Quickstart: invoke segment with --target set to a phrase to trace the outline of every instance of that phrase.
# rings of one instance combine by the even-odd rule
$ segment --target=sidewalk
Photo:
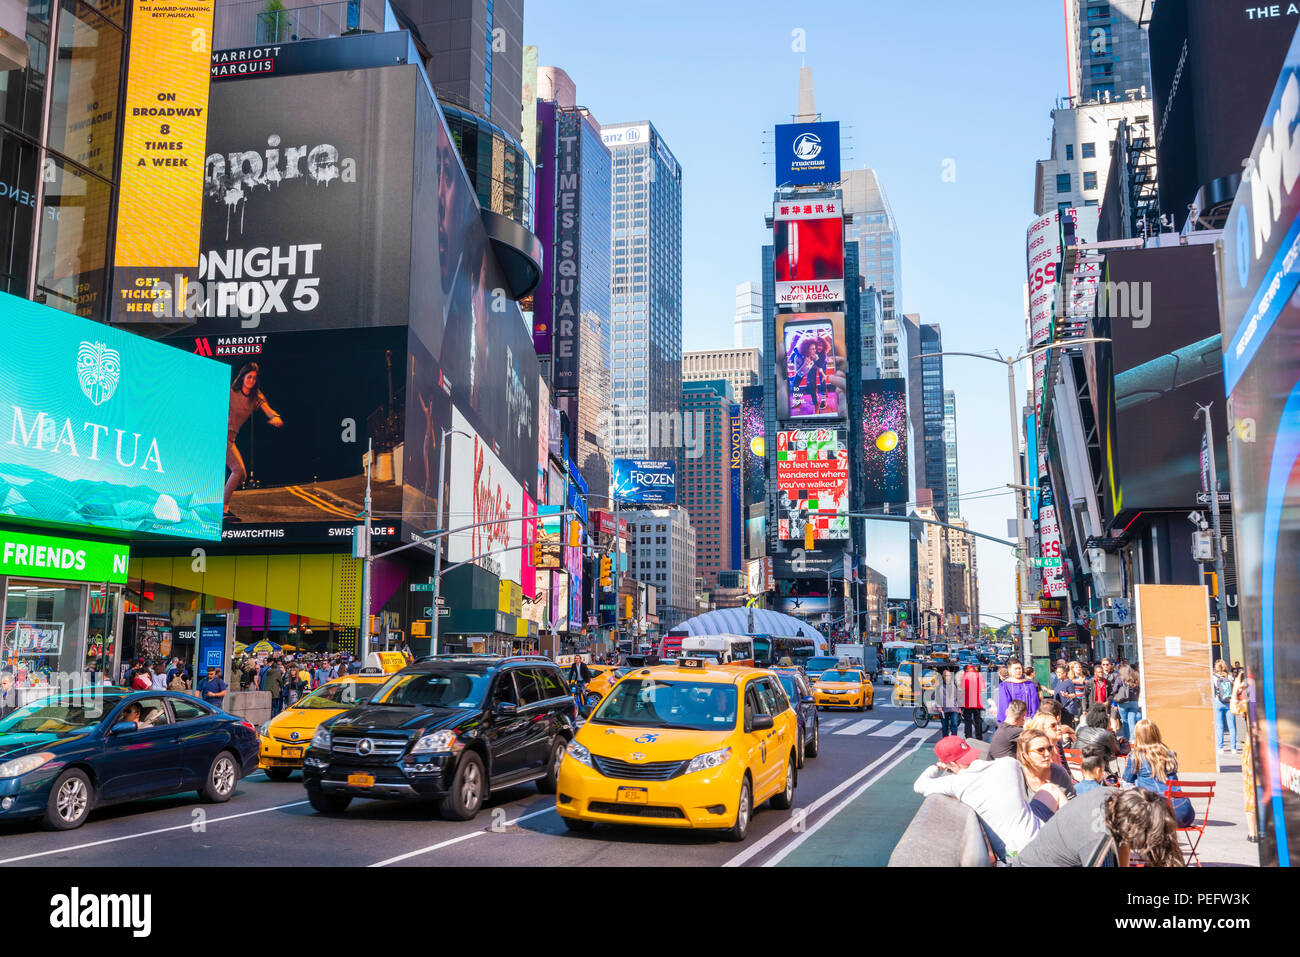
[[[1259,845],[1249,843],[1241,770],[1241,756],[1230,753],[1218,753],[1220,771],[1213,774],[1187,775],[1187,779],[1205,779],[1215,781],[1215,794],[1210,807],[1209,821],[1197,851],[1203,866],[1259,866]],[[1204,814],[1204,808],[1200,802],[1195,802],[1199,816]]]

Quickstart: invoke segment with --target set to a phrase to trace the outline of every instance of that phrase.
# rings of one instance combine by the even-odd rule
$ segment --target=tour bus
[[[729,635],[703,635],[699,636],[686,636],[681,639],[681,657],[706,657],[720,664],[754,664],[753,638],[749,636]]]
[[[785,658],[790,658],[796,666],[805,667],[809,659],[820,654],[828,654],[830,650],[828,643],[824,641],[819,642],[811,637],[797,636],[763,635],[753,635],[755,663],[760,667],[772,667]]]

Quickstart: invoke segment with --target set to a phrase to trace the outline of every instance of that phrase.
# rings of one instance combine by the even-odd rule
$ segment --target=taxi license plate
[[[283,747],[281,756],[285,758],[300,758],[302,755],[302,747]]]
[[[619,787],[617,793],[617,800],[622,803],[639,804],[643,805],[648,803],[648,790],[643,788]]]
[[[356,774],[349,774],[347,778],[347,783],[349,786],[366,788],[374,786],[375,780],[374,775],[358,773]]]

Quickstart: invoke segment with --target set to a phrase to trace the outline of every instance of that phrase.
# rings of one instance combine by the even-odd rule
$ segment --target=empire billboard
[[[838,201],[832,198],[802,202],[783,201],[775,204],[773,217],[775,294],[777,306],[798,307],[844,301],[844,256],[843,213]]]

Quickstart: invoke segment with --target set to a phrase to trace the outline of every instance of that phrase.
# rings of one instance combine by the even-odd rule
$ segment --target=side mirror
[[[503,716],[512,716],[516,714],[518,709],[516,704],[506,701],[499,701],[496,706],[496,714]]]
[[[772,729],[774,725],[774,720],[772,716],[768,715],[757,715],[753,718],[751,731],[755,732]]]
[[[110,732],[114,735],[132,732],[137,730],[136,722],[128,721],[117,722],[112,728]]]
[[[801,697],[801,704],[808,705],[813,704],[815,700],[814,696],[808,695]]]

